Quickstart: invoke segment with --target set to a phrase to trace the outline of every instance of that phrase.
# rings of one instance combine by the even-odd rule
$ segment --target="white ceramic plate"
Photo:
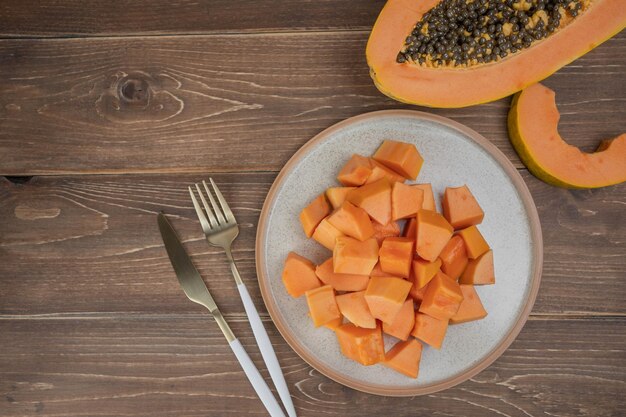
[[[430,393],[453,386],[471,377],[489,365],[510,345],[521,329],[530,312],[538,290],[542,264],[542,238],[537,212],[527,187],[513,165],[494,145],[474,131],[448,119],[416,111],[393,110],[375,112],[351,118],[326,129],[301,148],[284,167],[272,187],[265,202],[257,230],[256,252],[257,272],[264,301],[275,324],[290,346],[306,361],[325,375],[352,388],[380,395],[410,396]],[[441,351],[424,346],[418,379],[411,379],[381,365],[365,367],[344,357],[340,352],[334,332],[325,328],[314,328],[307,314],[308,310],[304,297],[295,300],[286,293],[281,278],[283,263],[289,251],[294,251],[320,264],[332,253],[304,235],[298,217],[302,208],[328,187],[337,186],[336,175],[353,153],[371,156],[385,138],[414,143],[425,160],[417,182],[432,183],[439,211],[440,197],[446,187],[467,184],[485,212],[485,218],[479,228],[494,251],[496,285],[476,287],[489,316],[476,322],[450,326]],[[386,348],[392,346],[397,340],[386,336]]]

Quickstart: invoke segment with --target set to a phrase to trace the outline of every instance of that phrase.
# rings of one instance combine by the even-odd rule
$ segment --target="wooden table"
[[[0,416],[221,416],[266,415],[218,330],[203,310],[183,297],[165,253],[154,218],[161,208],[169,213],[230,322],[257,363],[262,364],[222,251],[207,248],[186,191],[186,185],[212,175],[230,200],[243,229],[234,249],[236,260],[267,325],[301,416],[618,416],[626,414],[626,184],[603,189],[574,191],[551,187],[527,173],[508,142],[505,117],[511,98],[466,109],[428,110],[466,124],[494,142],[519,169],[534,196],[541,218],[545,242],[545,263],[541,288],[532,316],[514,344],[490,368],[453,389],[418,398],[382,398],[347,389],[321,375],[296,356],[273,327],[262,303],[255,276],[254,241],[259,212],[272,181],[290,156],[314,134],[347,117],[378,109],[409,108],[378,93],[370,79],[363,54],[369,30],[384,2],[327,0],[203,1],[134,0],[37,2],[25,0],[3,0],[0,7],[0,171],[0,244]],[[550,77],[545,83],[556,90],[562,117],[560,131],[571,143],[591,151],[600,140],[624,132],[626,116],[626,34],[622,33]]]

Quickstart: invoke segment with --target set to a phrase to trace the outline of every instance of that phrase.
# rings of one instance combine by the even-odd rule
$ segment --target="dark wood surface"
[[[595,190],[563,190],[542,183],[525,170],[507,140],[505,117],[510,99],[464,109],[428,110],[466,124],[493,141],[520,170],[538,207],[544,235],[545,259],[541,289],[530,319],[513,345],[490,368],[453,389],[419,398],[382,398],[353,391],[325,378],[297,357],[275,330],[262,304],[254,270],[254,236],[262,202],[278,171],[294,151],[319,131],[346,117],[377,109],[410,108],[382,96],[370,82],[363,52],[368,32],[383,2],[316,1],[179,1],[45,2],[7,0],[0,3],[0,176],[0,214],[0,416],[219,416],[266,415],[213,322],[183,296],[173,276],[155,225],[155,212],[167,210],[229,320],[256,362],[263,367],[222,253],[205,246],[184,186],[212,174],[230,201],[243,230],[235,246],[235,257],[271,335],[300,415],[353,416],[621,416],[626,414],[626,285],[626,184]],[[559,129],[569,142],[591,151],[599,140],[623,132],[626,118],[626,35],[622,33],[550,77],[545,83],[556,90],[562,117]]]

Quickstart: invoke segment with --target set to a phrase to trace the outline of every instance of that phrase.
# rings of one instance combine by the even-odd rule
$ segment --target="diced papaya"
[[[332,251],[335,245],[337,237],[344,236],[344,234],[332,225],[328,220],[328,218],[324,218],[319,224],[316,228],[312,236],[313,239],[328,249]]]
[[[411,333],[412,335],[436,349],[440,349],[442,345],[448,327],[449,321],[448,319],[438,319],[417,311],[415,314],[415,322],[414,327]]]
[[[374,317],[386,323],[391,324],[402,307],[406,299],[411,287],[411,282],[399,278],[391,277],[371,277],[364,295],[370,311]]]
[[[420,304],[424,297],[424,295],[428,287],[428,283],[422,287],[418,287],[419,284],[416,281],[414,274],[412,273],[410,278],[409,279],[412,285],[410,290],[409,292],[409,296],[414,300]]]
[[[444,193],[442,204],[444,216],[455,229],[460,229],[479,224],[482,222],[484,215],[483,211],[467,186],[467,185],[455,188],[447,187]]]
[[[300,221],[306,236],[310,238],[313,234],[315,229],[318,225],[330,212],[331,208],[323,193],[317,197],[307,206],[300,212]]]
[[[340,317],[339,310],[335,298],[334,289],[329,285],[325,285],[305,292],[307,302],[309,309],[309,313],[315,326],[318,327],[327,323]]]
[[[402,340],[407,340],[414,326],[414,321],[415,317],[413,300],[409,297],[405,302],[391,324],[383,323],[382,326],[384,333]]]
[[[376,328],[376,321],[369,309],[364,297],[365,291],[357,291],[336,296],[337,304],[341,313],[349,321],[359,327],[368,328]]]
[[[332,257],[316,267],[315,272],[317,276],[324,284],[332,286],[337,291],[356,291],[365,290],[369,281],[369,275],[342,274],[334,273],[333,261]]]
[[[344,234],[362,241],[366,240],[373,236],[374,230],[370,219],[367,213],[362,209],[353,205],[353,204],[345,200],[341,207],[331,214],[328,218],[329,223]]]
[[[440,270],[429,283],[420,306],[419,311],[439,319],[446,320],[455,315],[463,299],[463,295],[457,282],[453,280],[442,272]]]
[[[412,269],[413,281],[415,284],[416,289],[423,288],[435,275],[439,270],[442,263],[441,259],[437,259],[437,260],[433,262],[429,262],[421,259],[414,259],[412,265]]]
[[[433,211],[423,209],[418,211],[417,217],[416,236],[416,250],[418,255],[423,259],[434,262],[450,239],[453,233],[453,228],[446,220],[443,216]]]
[[[346,186],[359,186],[364,184],[372,172],[372,166],[369,158],[357,154],[353,154],[351,158],[340,171],[337,178],[340,183]]]
[[[415,217],[411,217],[413,218],[408,219],[403,230],[402,236],[404,237],[416,239],[416,227],[417,223]]]
[[[433,192],[431,183],[425,183],[423,184],[416,184],[412,186],[419,189],[423,190],[423,201],[422,208],[426,210],[437,211]]]
[[[419,365],[421,358],[422,350],[422,346],[416,339],[411,339],[411,340],[399,342],[395,345],[386,353],[385,358],[384,365],[401,373],[412,378],[417,378],[419,371]]]
[[[486,285],[495,283],[495,278],[493,252],[492,249],[487,251],[476,259],[471,260],[459,280],[459,284]]]
[[[408,185],[397,182],[392,184],[391,199],[391,203],[392,219],[395,220],[414,217],[422,207],[424,191],[412,185]]]
[[[403,182],[407,179],[401,175],[397,173],[373,159],[369,159],[372,167],[372,171],[365,184],[377,181],[383,178],[388,179],[390,183],[399,182]]]
[[[414,250],[414,243],[413,239],[400,237],[389,237],[384,240],[380,248],[379,255],[379,260],[382,270],[387,273],[404,278],[408,278],[410,274]]]
[[[299,255],[294,252],[290,252],[286,259],[282,275],[282,280],[287,291],[291,296],[296,298],[302,296],[306,291],[322,286],[315,273],[315,265],[309,260]]]
[[[419,153],[415,145],[407,143],[390,140],[385,140],[374,154],[372,158],[408,179],[416,180],[424,160]]]
[[[463,323],[481,319],[487,316],[487,312],[484,307],[473,285],[459,285],[464,298],[456,314],[450,318],[450,324],[456,324]]]
[[[457,280],[465,269],[468,264],[468,258],[464,242],[461,236],[455,235],[448,242],[438,257],[442,260],[441,270],[453,280]]]
[[[385,360],[383,337],[380,324],[372,329],[358,327],[351,323],[347,323],[340,326],[335,330],[342,353],[347,357],[358,362],[366,366],[372,365]]]
[[[396,277],[383,271],[380,265],[379,261],[375,266],[370,273],[370,277]]]
[[[400,228],[396,221],[392,221],[385,225],[382,225],[374,221],[372,225],[374,229],[374,237],[377,241],[380,246],[385,238],[390,237],[398,237],[400,234]]]
[[[336,319],[334,319],[324,324],[323,327],[325,327],[333,331],[335,331],[338,327],[342,325],[344,320],[343,321],[343,317],[340,313],[340,317]]]
[[[384,178],[380,180],[354,189],[347,194],[346,200],[366,211],[371,218],[380,224],[385,225],[391,221],[391,185],[387,179]]]
[[[378,261],[378,254],[379,248],[377,242],[374,238],[369,239],[362,242],[358,240],[345,236],[337,238],[335,248],[333,252],[333,264],[335,273],[363,275],[369,276],[372,270]]]
[[[345,200],[346,196],[351,190],[355,189],[355,187],[332,187],[327,189],[325,193],[328,200],[333,208],[333,209],[337,209],[342,205]]]
[[[489,250],[489,246],[480,232],[476,226],[471,226],[459,231],[458,233],[464,240],[468,256],[471,259],[476,259],[481,255]]]

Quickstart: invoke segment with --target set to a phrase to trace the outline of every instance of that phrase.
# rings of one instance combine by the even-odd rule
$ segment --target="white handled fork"
[[[241,278],[233,258],[231,250],[232,243],[238,235],[239,229],[234,216],[230,208],[219,189],[210,177],[213,190],[219,202],[219,207],[205,181],[201,182],[210,203],[210,207],[198,183],[194,184],[204,208],[203,212],[191,186],[189,190],[192,201],[207,240],[210,245],[220,247],[224,249],[248,318],[263,359],[289,417],[296,417],[295,409],[283,374],[275,352],[260,318],[257,310],[246,287]]]

